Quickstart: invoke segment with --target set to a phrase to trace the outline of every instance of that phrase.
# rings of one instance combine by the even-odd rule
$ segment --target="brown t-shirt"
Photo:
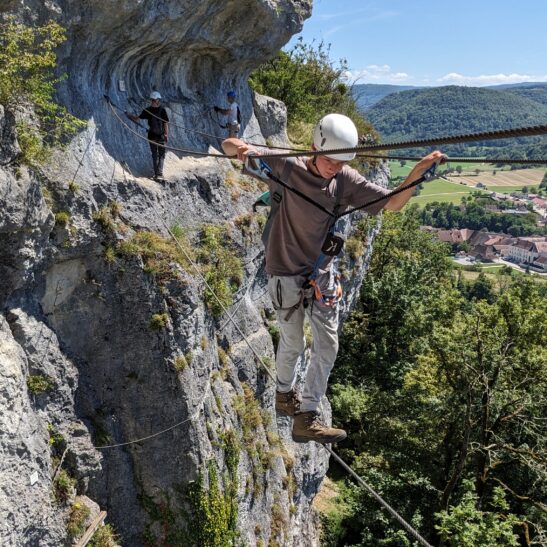
[[[272,224],[266,249],[266,270],[268,274],[280,276],[308,275],[312,270],[315,263],[321,252],[321,248],[332,222],[332,217],[289,190],[283,189],[283,196]],[[341,188],[343,192],[339,199],[339,214],[350,207],[359,206],[387,194],[389,190],[369,181],[353,168],[345,165],[333,180],[329,180],[316,176],[307,169],[306,158],[291,158],[293,164],[288,180],[283,180],[283,171],[288,158],[264,157],[265,162],[269,165],[274,175],[284,182],[297,189],[330,211],[334,210],[336,203],[336,188]],[[375,216],[384,206],[387,201],[383,200],[363,210]]]

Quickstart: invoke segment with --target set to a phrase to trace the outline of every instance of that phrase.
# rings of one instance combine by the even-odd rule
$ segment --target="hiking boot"
[[[345,439],[347,435],[345,431],[341,429],[332,428],[327,426],[321,422],[318,412],[312,411],[307,412],[302,412],[295,414],[292,431],[292,437],[295,442],[303,443],[311,441],[315,441],[319,443],[326,444],[339,442]]]
[[[276,400],[275,407],[277,412],[284,415],[290,416],[294,416],[297,411],[298,413],[300,406],[300,400],[296,391],[292,390],[284,394],[283,392],[276,391]]]

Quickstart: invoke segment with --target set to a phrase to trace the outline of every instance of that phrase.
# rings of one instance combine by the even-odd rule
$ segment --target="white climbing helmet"
[[[161,94],[157,91],[152,91],[149,98],[152,100],[160,100],[161,98]]]
[[[325,116],[319,121],[314,130],[313,141],[316,151],[327,150],[342,148],[353,148],[357,146],[358,142],[358,133],[355,125],[351,119],[344,115],[333,113]],[[355,152],[347,152],[338,154],[325,154],[325,156],[338,161],[349,161],[355,158]]]

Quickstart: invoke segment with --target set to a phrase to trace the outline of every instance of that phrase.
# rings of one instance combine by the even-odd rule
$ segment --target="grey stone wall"
[[[18,151],[13,117],[0,111],[0,129],[4,137],[0,151],[0,515],[0,545],[60,546],[68,542],[66,525],[74,496],[86,494],[106,510],[124,545],[144,546],[146,534],[159,540],[168,532],[157,512],[174,516],[170,526],[185,528],[189,506],[180,491],[214,460],[222,478],[227,463],[221,435],[232,428],[241,435],[241,419],[234,407],[235,397],[244,397],[247,385],[262,408],[263,423],[257,427],[253,442],[268,454],[268,462],[257,475],[257,462],[243,442],[238,470],[238,526],[243,544],[256,545],[274,538],[282,545],[317,546],[319,531],[310,505],[328,468],[328,453],[318,445],[295,445],[290,438],[290,419],[276,418],[273,406],[275,386],[226,315],[215,319],[203,304],[204,284],[193,269],[172,265],[179,278],[162,281],[147,272],[141,258],[107,254],[142,229],[168,237],[166,226],[179,225],[195,236],[201,224],[227,224],[237,253],[244,265],[244,277],[229,313],[261,357],[274,358],[269,328],[274,313],[266,293],[259,229],[255,216],[249,232],[242,231],[237,220],[248,214],[260,190],[252,181],[240,178],[230,161],[167,152],[165,186],[146,178],[151,170],[148,145],[127,131],[110,113],[102,96],[106,92],[125,109],[131,97],[144,97],[153,86],[161,91],[172,116],[171,144],[204,151],[217,149],[221,139],[187,131],[191,128],[223,137],[207,109],[222,102],[226,88],[237,88],[244,118],[244,133],[258,143],[273,137],[278,145],[286,142],[283,107],[270,108],[268,98],[257,98],[256,116],[246,78],[249,71],[270,56],[298,30],[310,12],[310,2],[243,0],[239,2],[150,1],[146,2],[25,2],[13,6],[22,20],[39,22],[53,17],[68,28],[69,41],[59,55],[69,76],[59,99],[89,123],[86,129],[41,167],[30,169],[14,164]],[[349,263],[346,310],[355,298],[367,261],[367,255]],[[66,501],[54,500],[54,478],[63,470],[76,482]],[[97,213],[111,210],[115,203],[114,232],[97,220]],[[150,325],[152,314],[166,314],[166,327],[155,331]],[[175,367],[177,356],[193,355],[183,371]],[[36,391],[32,378],[48,379],[47,389]],[[68,223],[55,222],[55,213],[69,212]],[[229,355],[227,363],[219,358],[219,346]],[[126,92],[120,91],[119,80],[124,80]]]

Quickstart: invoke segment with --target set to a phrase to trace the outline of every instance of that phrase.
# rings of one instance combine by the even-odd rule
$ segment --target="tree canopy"
[[[547,390],[547,328],[546,288],[527,279],[500,278],[495,285],[481,278],[469,283],[454,274],[447,259],[447,247],[419,229],[420,222],[413,207],[402,214],[385,214],[382,229],[375,242],[370,269],[362,287],[359,306],[344,327],[338,360],[333,372],[330,396],[337,424],[349,430],[348,440],[338,449],[354,468],[434,544],[480,546],[531,544],[543,538],[547,524],[545,443],[547,431],[544,421]],[[355,486],[343,487],[343,516],[337,515],[337,536],[329,539],[331,545],[411,545],[410,541],[383,513],[367,493]]]

